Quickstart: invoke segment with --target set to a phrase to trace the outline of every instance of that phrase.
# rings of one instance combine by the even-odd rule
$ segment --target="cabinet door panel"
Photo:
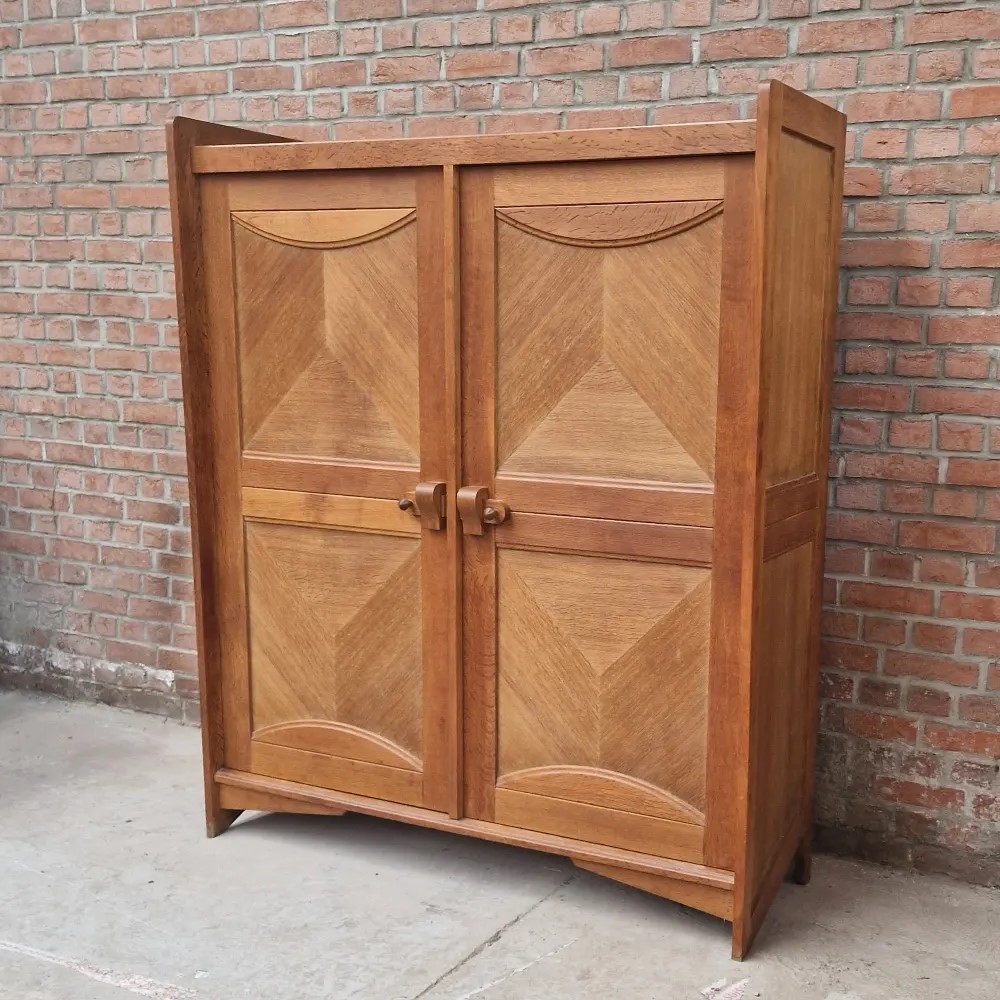
[[[447,790],[455,787],[457,732],[438,724],[441,706],[429,704],[427,690],[447,690],[456,651],[442,648],[437,636],[457,597],[439,584],[458,563],[454,545],[397,503],[419,482],[452,480],[440,417],[446,387],[439,371],[422,368],[423,359],[443,356],[442,216],[445,191],[441,170],[373,175],[364,189],[372,203],[382,183],[386,204],[352,208],[349,194],[317,177],[288,179],[286,191],[248,179],[208,178],[203,187],[208,285],[221,290],[210,302],[213,343],[220,593],[224,600],[225,762],[233,768],[431,808],[452,809]],[[311,207],[285,209],[282,200]]]
[[[643,197],[629,203],[627,182],[610,203],[598,172],[589,183],[586,166],[529,168],[533,182],[557,191],[561,170],[570,169],[577,204],[510,203],[510,192],[528,190],[513,168],[469,170],[462,180],[464,479],[503,501],[517,497],[507,521],[465,539],[466,807],[473,816],[700,862],[707,801],[707,729],[712,576],[711,557],[722,215],[717,179],[710,169],[700,192],[691,165],[682,166],[678,200],[646,201],[649,190],[672,191],[670,162],[643,170]],[[507,202],[499,209],[494,194],[501,188]]]

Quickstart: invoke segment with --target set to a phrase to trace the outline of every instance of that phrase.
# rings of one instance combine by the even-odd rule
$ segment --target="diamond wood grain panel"
[[[709,484],[714,473],[721,217],[716,204],[698,202],[688,211],[687,228],[633,237],[635,206],[619,206],[557,207],[524,208],[498,221],[497,454],[499,472]],[[585,244],[568,241],[574,231],[582,232]],[[675,209],[668,219],[684,219],[685,213]]]
[[[253,213],[254,230],[237,220],[233,226],[240,370],[243,447],[248,451],[341,459],[418,464],[419,444],[416,236],[412,213],[339,211],[322,213],[323,227],[313,226],[316,248],[302,242],[311,233],[300,225],[295,231],[298,242],[287,243],[288,223],[270,220],[284,213]],[[268,224],[278,235],[269,235],[259,228]]]
[[[503,550],[498,553],[498,776],[557,765],[598,768],[650,783],[702,813],[705,805],[706,714],[710,573],[705,569],[568,554]]]
[[[248,581],[252,727],[256,731],[288,723],[332,722],[359,729],[419,757],[422,747],[421,591],[418,538],[248,521],[246,526]]]

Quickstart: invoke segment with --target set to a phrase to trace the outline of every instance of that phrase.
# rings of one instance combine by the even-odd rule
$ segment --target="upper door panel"
[[[721,200],[497,209],[497,292],[499,307],[497,339],[497,471],[500,476],[520,474],[699,484],[711,484],[714,467],[721,231]],[[650,289],[669,287],[669,295],[650,295]]]
[[[418,368],[416,210],[404,208],[319,211],[248,211],[232,213],[240,358],[243,449],[252,452],[419,465],[420,442]]]

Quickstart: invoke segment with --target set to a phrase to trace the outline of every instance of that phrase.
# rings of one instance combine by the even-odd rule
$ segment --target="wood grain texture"
[[[627,869],[731,890],[734,883],[733,873],[683,861],[598,845],[577,839],[512,828],[468,818],[456,820],[431,810],[382,801],[361,796],[222,768],[215,776],[219,784],[232,789],[257,791],[305,804],[314,804],[324,808],[334,807],[360,813],[539,851]]]
[[[751,800],[757,804],[751,821],[749,868],[755,892],[771,862],[774,851],[790,828],[800,829],[803,801],[806,733],[816,722],[807,716],[809,697],[807,687],[817,679],[807,662],[813,625],[802,606],[808,607],[812,590],[812,532],[810,542],[763,563],[758,627],[762,640],[760,669],[755,671],[752,690]]]
[[[767,525],[764,531],[764,546],[763,557],[766,562],[813,539],[816,532],[817,513],[814,509],[800,512],[782,520]]]
[[[409,225],[369,242],[331,250],[310,249],[276,242],[237,225],[234,230],[243,439],[245,449],[264,453],[387,462],[417,462],[420,446],[417,317],[416,226]]]
[[[752,121],[705,123],[471,137],[301,143],[284,147],[279,151],[233,147],[195,149],[193,164],[195,173],[255,173],[263,171],[334,171],[344,169],[543,162],[701,156],[753,151],[754,125]]]
[[[706,809],[706,859],[710,864],[739,871],[745,841],[748,803],[749,705],[754,586],[759,558],[760,481],[757,457],[759,398],[759,257],[755,240],[754,163],[751,157],[734,157],[727,163],[720,324],[720,363],[716,457],[715,523],[712,559],[714,575],[709,693],[711,725],[707,764],[708,786],[711,790]],[[737,877],[737,917],[742,882]]]
[[[422,519],[424,619],[423,645],[425,666],[424,731],[435,735],[425,754],[425,804],[457,818],[462,815],[461,764],[462,759],[461,614],[461,584],[460,537],[455,502],[461,471],[459,448],[459,316],[456,298],[457,268],[457,178],[450,168],[421,171],[417,182],[418,214],[420,433],[421,479],[445,484],[444,531],[430,531],[427,519]]]
[[[223,806],[238,810],[330,816],[343,816],[347,810],[336,806],[326,805],[316,802],[304,802],[271,792],[218,784],[219,797]]]
[[[464,482],[492,486],[496,466],[495,451],[496,261],[492,171],[485,169],[463,170],[460,194],[461,407],[461,460]],[[463,593],[462,601],[463,653],[464,812],[481,821],[493,821],[493,792],[496,776],[496,560],[493,533],[462,539]]]
[[[420,534],[420,522],[400,509],[397,502],[363,497],[244,487],[242,491],[242,509],[244,517],[250,519],[324,526],[394,535],[415,536]]]
[[[700,483],[711,483],[714,458],[721,219],[716,215],[688,230],[654,243],[619,247],[581,247],[556,244],[502,223],[498,227],[497,442],[498,472]],[[603,223],[614,232],[613,206],[591,208],[592,213],[609,212]],[[549,225],[559,209],[545,208],[538,225]],[[669,282],[669,293],[650,295],[649,288]],[[563,171],[545,168],[561,182]],[[576,209],[562,209],[568,219]],[[527,211],[521,221],[535,217]]]
[[[254,742],[251,747],[250,758],[252,773],[267,777],[286,780],[300,784],[340,790],[347,793],[370,796],[405,805],[419,806],[423,798],[423,776],[417,771],[381,765],[362,760],[335,757],[263,742]]]
[[[579,868],[622,883],[643,891],[711,914],[731,922],[733,910],[733,895],[731,891],[712,886],[680,880],[576,859],[573,863]]]
[[[621,484],[613,481],[547,476],[530,477],[500,474],[496,478],[496,492],[516,511],[582,517],[704,527],[713,526],[714,490],[709,486],[703,487],[632,482]]]
[[[256,172],[248,174],[228,174],[227,183],[232,211],[246,212],[351,210],[401,208],[416,208],[416,171],[393,169],[331,171],[320,174],[300,174],[292,179],[280,172]]]
[[[212,551],[215,517],[213,490],[213,447],[211,415],[211,355],[204,248],[202,244],[203,215],[198,181],[192,168],[195,148],[244,142],[267,143],[273,138],[258,132],[177,117],[167,126],[166,136],[178,324],[182,371],[193,563],[204,776],[206,827],[209,837],[223,832],[238,814],[222,805],[212,775],[223,764],[224,748],[222,701],[221,651],[219,647],[218,592],[214,577]]]
[[[706,570],[655,563],[640,563],[583,556],[501,550],[498,555],[498,778],[528,769],[560,765],[597,768],[644,781],[688,806],[687,822],[695,822],[705,808],[705,764],[710,577]]]
[[[507,826],[564,836],[570,831],[586,831],[586,839],[593,843],[700,864],[703,858],[702,844],[703,830],[700,825],[674,822],[646,816],[497,787],[495,794],[495,809],[497,822]]]
[[[713,529],[672,524],[652,524],[592,518],[570,518],[544,514],[528,514],[514,512],[508,521],[494,532],[497,544],[506,548],[576,551],[642,559],[667,559],[676,563],[705,566],[711,563]]]
[[[302,493],[319,493],[336,494],[346,497],[365,497],[397,500],[414,489],[419,477],[419,467],[415,465],[393,465],[381,463],[338,462],[315,459],[263,455],[244,452],[241,467],[241,479],[245,487],[287,490]]]
[[[260,236],[287,245],[319,249],[328,249],[351,246],[382,237],[415,220],[415,212],[407,209],[373,209],[344,211],[300,210],[233,212],[232,217],[235,223]]]
[[[756,643],[752,672],[750,782],[752,807],[749,818],[744,879],[738,878],[734,954],[744,954],[756,933],[781,875],[775,871],[798,856],[800,877],[807,878],[818,692],[818,654],[834,316],[837,296],[836,253],[840,229],[845,118],[837,112],[774,82],[759,93],[757,196],[764,267],[761,317],[763,426],[762,461],[768,484],[794,498],[796,481],[816,477],[816,505],[770,525],[763,556],[770,556],[758,579]],[[774,739],[788,740],[776,749]]]
[[[820,383],[826,372],[823,335],[828,287],[828,257],[831,226],[840,222],[830,216],[833,157],[831,150],[783,130],[778,138],[777,175],[771,185],[782,192],[780,202],[774,206],[768,237],[769,276],[765,286],[763,361],[765,410],[763,447],[766,482],[769,486],[816,472],[822,415],[818,410],[821,399]]]
[[[417,539],[250,521],[246,525],[253,731],[285,723],[326,721],[342,723],[387,740],[418,758],[423,753],[420,546]]]
[[[570,207],[512,208],[497,212],[497,218],[535,237],[576,246],[621,247],[656,241],[686,230],[721,212],[721,201],[671,203],[588,205]]]
[[[212,553],[219,615],[217,630],[220,651],[219,668],[222,683],[225,765],[247,769],[251,725],[246,580],[240,473],[240,406],[238,381],[232,376],[238,369],[236,315],[232,292],[233,254],[229,216],[228,189],[224,179],[203,178],[200,185],[203,211],[202,238],[206,279],[205,305],[207,316],[208,339],[206,363],[210,382],[211,403],[208,412],[211,421],[212,489],[215,517],[213,526]]]
[[[769,525],[805,511],[815,509],[820,505],[825,485],[821,477],[814,473],[810,473],[802,477],[769,487],[765,492],[765,523]]]
[[[573,801],[580,801],[605,808],[622,810],[679,822],[704,824],[704,814],[686,802],[647,781],[603,768],[567,765],[551,765],[510,772],[499,777],[497,787],[504,788]]]
[[[257,729],[253,735],[254,740],[327,755],[366,761],[409,770],[420,771],[423,765],[419,758],[385,737],[353,726],[326,720],[309,720],[274,724]]]

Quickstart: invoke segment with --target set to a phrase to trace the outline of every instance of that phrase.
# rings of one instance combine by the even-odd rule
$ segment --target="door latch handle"
[[[398,503],[399,509],[420,518],[422,523],[430,530],[440,530],[444,527],[445,515],[445,482],[426,482],[417,484],[416,488],[402,497]]]
[[[507,520],[510,512],[507,504],[502,501],[489,497],[489,489],[485,487],[476,487],[470,486],[459,488],[456,498],[459,515],[462,521],[463,533],[470,535],[483,535],[485,525],[498,525]]]

